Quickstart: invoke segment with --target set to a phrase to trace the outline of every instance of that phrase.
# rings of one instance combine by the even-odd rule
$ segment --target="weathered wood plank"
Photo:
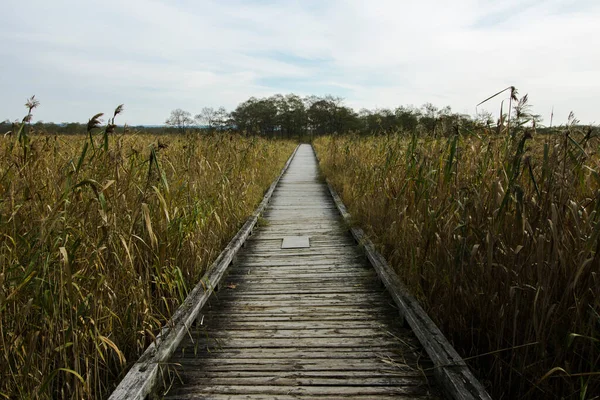
[[[323,266],[333,268],[341,272],[348,268],[357,267],[362,267],[363,270],[372,271],[372,268],[365,268],[365,264],[356,262],[363,259],[361,256],[348,256],[342,257],[338,260],[332,260],[332,257],[314,255],[312,256],[301,257],[300,259],[287,259],[279,257],[275,257],[258,259],[253,260],[249,259],[241,259],[235,262],[241,267],[279,267],[292,266],[300,268],[304,270],[312,270],[311,266]],[[279,268],[269,268],[269,272],[278,272]],[[261,271],[261,268],[252,268],[251,270]]]
[[[333,251],[329,249],[316,249],[308,247],[309,248],[297,248],[293,249],[275,248],[269,251],[246,253],[241,257],[239,259],[254,261],[267,261],[271,259],[292,260],[300,263],[314,259],[319,260],[333,260],[338,262],[342,260],[351,259],[364,259],[364,255],[357,252],[353,253],[350,249],[346,248],[339,250],[336,249]]]
[[[335,237],[311,236],[311,248],[324,247],[328,247],[328,248],[341,246],[352,247],[357,246],[353,238],[349,236]],[[244,247],[247,249],[255,249],[260,248],[265,249],[280,248],[281,237],[265,238],[259,238],[255,236],[251,236],[246,242]]]
[[[290,307],[294,306],[315,307],[329,307],[342,306],[347,307],[353,305],[361,309],[363,305],[371,309],[379,307],[386,307],[388,304],[388,299],[381,296],[373,296],[365,295],[358,297],[339,295],[336,297],[327,297],[316,295],[305,296],[301,295],[295,295],[276,297],[278,296],[266,296],[260,299],[249,297],[240,297],[234,295],[230,296],[225,296],[221,299],[234,307],[247,307],[252,309],[267,307]]]
[[[313,330],[306,328],[306,322],[283,323],[279,322],[278,323],[260,324],[255,322],[251,323],[241,323],[237,322],[229,324],[225,321],[218,323],[211,321],[210,325],[211,329],[208,334],[215,331],[226,330],[229,332],[258,332],[259,334],[263,332],[267,335],[273,334],[270,332],[281,332],[283,338],[285,334],[290,337],[300,337],[303,335],[307,335]],[[308,325],[315,330],[338,332],[342,333],[345,331],[370,329],[381,332],[382,328],[386,328],[385,324],[378,324],[371,321],[366,321],[362,323],[355,323],[350,326],[345,326],[334,323],[315,322]]]
[[[266,358],[287,360],[288,359],[328,359],[337,360],[377,358],[387,362],[401,364],[406,363],[408,358],[421,354],[412,348],[407,349],[404,345],[398,344],[394,347],[386,346],[372,346],[359,349],[352,347],[326,347],[314,346],[310,348],[294,347],[270,348],[230,348],[216,349],[209,353],[200,350],[190,342],[177,350],[176,357],[172,360],[178,363],[185,363],[185,359],[192,356],[198,360],[207,358],[214,359],[228,358],[233,359],[251,359]],[[425,371],[433,374],[433,370],[426,369],[434,364],[424,359],[417,369],[415,364],[409,364],[410,369],[414,371]],[[204,370],[199,369],[195,372]]]
[[[335,371],[339,372],[348,370],[377,371],[394,371],[403,368],[414,369],[408,364],[381,359],[283,359],[279,358],[241,359],[207,358],[196,358],[192,352],[189,357],[178,357],[178,363],[187,366],[201,366],[202,371],[226,371],[231,370],[280,371],[297,370],[308,371]]]
[[[306,371],[333,371],[332,375],[343,375],[343,371],[351,370],[378,371],[419,371],[414,368],[417,355],[411,355],[406,358],[384,358],[368,357],[363,359],[355,358],[267,358],[249,358],[201,357],[197,357],[198,351],[193,352],[185,350],[177,359],[177,364],[182,366],[183,372],[202,371],[206,373],[213,371],[247,371],[251,369],[257,371],[261,370],[268,371],[283,371],[291,369]]]
[[[265,278],[269,279],[284,278],[286,279],[308,277],[313,278],[318,277],[339,279],[347,276],[359,278],[368,277],[377,277],[376,272],[361,265],[353,265],[346,267],[346,265],[322,265],[306,266],[298,266],[290,265],[278,267],[277,266],[267,267],[246,267],[245,264],[227,276],[233,279],[242,277],[251,279],[254,278]]]
[[[328,283],[317,285],[312,285],[305,287],[301,285],[295,284],[268,285],[253,289],[253,287],[244,283],[237,284],[232,281],[228,281],[228,285],[219,292],[219,296],[229,293],[242,295],[259,297],[264,295],[277,294],[287,295],[300,294],[313,294],[324,293],[322,294],[346,293],[350,294],[355,293],[377,293],[381,291],[380,286],[373,283],[366,283],[349,286],[338,283]]]
[[[295,339],[312,338],[316,341],[322,338],[380,338],[387,338],[391,335],[386,331],[379,328],[316,328],[314,329],[307,328],[303,329],[271,329],[249,330],[210,330],[204,331],[200,334],[209,338],[247,338],[252,339],[256,338],[261,339]]]
[[[377,275],[373,270],[365,269],[354,269],[356,270],[346,271],[342,270],[338,271],[330,271],[325,274],[319,274],[315,272],[307,271],[300,271],[293,273],[282,273],[284,279],[291,280],[307,278],[317,278],[339,280],[349,278],[365,278]],[[275,270],[270,274],[261,274],[259,269],[257,273],[241,271],[240,272],[236,271],[227,276],[232,279],[243,277],[247,277],[254,279],[262,278],[266,280],[278,279]]]
[[[312,303],[320,305],[334,305],[338,302],[343,302],[347,304],[354,302],[361,302],[373,304],[382,302],[387,303],[389,299],[380,293],[356,293],[356,295],[349,293],[322,293],[274,294],[264,293],[260,296],[250,295],[243,292],[236,292],[230,291],[220,293],[218,298],[222,301],[255,301],[278,302],[294,302],[301,301],[305,303]]]
[[[315,291],[311,293],[306,291],[296,294],[291,292],[285,293],[275,293],[263,292],[259,295],[251,291],[235,290],[222,290],[218,295],[220,300],[231,299],[242,300],[246,301],[249,300],[284,301],[297,300],[308,301],[315,300],[321,302],[326,302],[330,300],[340,300],[350,302],[356,301],[363,302],[369,302],[373,300],[387,301],[390,299],[381,292],[367,291],[360,292],[358,290],[353,293],[336,291],[331,293]]]
[[[278,395],[274,396],[270,394],[266,395],[260,394],[211,394],[207,395],[187,394],[179,396],[169,396],[164,399],[179,399],[183,400],[192,399],[199,400],[203,399],[220,400],[294,400],[305,398],[324,400],[337,400],[341,399],[354,400],[373,400],[373,394],[360,395],[356,394],[350,395],[321,395],[313,393],[307,394],[306,396],[301,393],[296,394]],[[412,394],[404,396],[395,394],[392,398],[399,400],[422,400],[439,399],[439,396],[435,395],[424,395],[416,396]]]
[[[300,321],[303,323],[308,323],[316,321],[354,321],[375,320],[392,325],[400,320],[397,311],[386,309],[380,312],[366,313],[357,315],[355,312],[347,313],[342,312],[338,313],[309,313],[305,314],[265,313],[256,313],[250,314],[240,311],[232,311],[225,314],[206,311],[198,320],[215,321],[225,320],[238,321],[265,321],[265,323],[271,321]]]
[[[198,369],[189,372],[189,377],[233,377],[248,378],[263,377],[265,381],[274,377],[284,377],[288,378],[293,377],[308,378],[338,377],[342,376],[350,379],[355,378],[370,378],[395,377],[420,378],[424,377],[428,378],[433,376],[433,374],[420,371],[398,370],[391,373],[387,371],[380,372],[376,371],[346,371],[342,374],[336,373],[336,371],[308,371],[298,370],[290,373],[289,371],[204,371]]]
[[[387,305],[383,304],[363,305],[365,304],[348,305],[342,304],[337,306],[312,304],[302,305],[284,305],[262,304],[248,304],[229,302],[222,304],[222,310],[226,312],[230,312],[234,309],[238,309],[246,313],[251,313],[256,315],[261,314],[289,315],[293,314],[300,315],[325,314],[329,314],[338,312],[343,313],[355,313],[357,317],[363,316],[373,313],[385,313],[387,310]]]
[[[229,276],[228,283],[241,284],[254,284],[261,287],[274,287],[279,283],[284,284],[303,283],[308,286],[313,285],[317,285],[323,283],[329,283],[334,284],[342,282],[347,282],[348,285],[358,285],[364,282],[378,282],[376,274],[365,276],[347,276],[319,277],[317,273],[313,276],[306,276],[293,278],[283,277],[279,278],[257,275],[243,275]]]
[[[396,340],[389,338],[382,337],[368,338],[350,338],[346,337],[338,338],[321,338],[318,340],[311,338],[270,338],[266,339],[254,338],[250,339],[246,338],[229,338],[225,339],[213,338],[197,337],[195,343],[191,344],[191,348],[202,348],[203,344],[213,348],[217,348],[221,349],[230,348],[240,349],[245,348],[300,348],[325,347],[332,348],[363,347],[367,348],[374,347],[378,347],[397,348],[398,344]]]
[[[386,375],[377,377],[363,377],[359,378],[337,377],[301,377],[290,374],[290,376],[272,377],[233,377],[229,376],[221,377],[217,376],[203,377],[188,375],[186,384],[200,385],[205,386],[216,385],[235,386],[233,385],[253,386],[270,385],[274,386],[278,385],[291,386],[366,386],[423,386],[422,376],[411,378]]]
[[[304,396],[317,394],[322,395],[338,396],[359,395],[381,396],[400,395],[428,395],[430,391],[429,387],[417,386],[355,386],[351,387],[347,386],[298,386],[294,385],[290,386],[268,386],[264,385],[260,386],[251,385],[247,386],[239,385],[195,385],[192,387],[182,386],[180,390],[175,398],[183,399],[186,394],[195,396],[210,395],[212,399],[213,394],[231,394],[236,395],[241,394],[278,395],[287,395],[291,394]]]
[[[299,349],[295,348],[279,349],[226,349],[211,353],[199,352],[193,353],[193,357],[199,359],[205,358],[218,359],[313,359],[323,360],[332,359],[338,360],[378,358],[386,362],[391,361],[398,363],[402,363],[407,352],[405,348],[397,348],[393,349],[385,348],[371,348],[367,349],[341,348],[314,347],[310,349]],[[188,355],[182,354],[182,361]]]
[[[353,249],[353,247],[316,247],[312,246],[309,248],[298,250],[300,249],[283,249],[274,246],[271,250],[267,249],[263,250],[255,249],[250,253],[245,253],[243,259],[254,260],[259,260],[265,258],[273,258],[292,257],[302,259],[313,256],[334,258],[338,256],[343,256]]]

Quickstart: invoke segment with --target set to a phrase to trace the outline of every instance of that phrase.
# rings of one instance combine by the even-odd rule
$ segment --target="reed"
[[[559,135],[537,135],[534,128],[522,122],[527,110],[526,96],[513,105],[521,114],[515,113],[509,133],[502,128],[500,136],[483,127],[467,134],[457,127],[455,134],[445,138],[433,138],[406,132],[382,136],[333,136],[318,138],[315,143],[323,172],[340,194],[358,224],[363,227],[438,324],[489,388],[494,398],[515,399],[594,399],[600,392],[600,163],[597,129],[578,127],[574,116]]]
[[[104,398],[146,347],[206,269],[251,213],[293,150],[294,143],[225,134],[152,137],[117,127],[114,121],[124,109],[120,105],[104,126],[100,113],[89,120],[86,136],[48,136],[29,125],[33,109],[39,104],[32,98],[28,103],[28,115],[17,128],[15,134],[0,139],[0,398]]]

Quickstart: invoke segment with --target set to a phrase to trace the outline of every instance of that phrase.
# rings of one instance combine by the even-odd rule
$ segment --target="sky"
[[[51,122],[85,122],[97,112],[111,113],[118,104],[125,103],[125,112],[116,119],[119,124],[162,124],[175,107],[197,114],[204,107],[226,107],[229,111],[251,96],[263,97],[278,93],[341,96],[354,109],[394,108],[401,105],[420,106],[428,101],[441,108],[448,105],[456,112],[475,115],[477,103],[507,86],[515,86],[521,95],[528,94],[534,112],[540,114],[547,126],[554,108],[554,124],[565,123],[570,110],[583,123],[600,123],[600,0],[295,0],[212,0],[80,0],[76,1],[2,0],[0,7],[0,119],[21,119],[26,113],[24,102],[33,95],[41,102],[32,120]],[[497,116],[503,96],[483,106]]]

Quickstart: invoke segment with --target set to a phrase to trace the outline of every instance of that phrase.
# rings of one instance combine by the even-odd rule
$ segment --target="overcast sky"
[[[261,97],[277,93],[337,95],[357,110],[431,102],[440,107],[450,105],[454,111],[474,114],[476,103],[503,88],[514,84],[521,95],[528,93],[535,110],[548,125],[553,106],[555,122],[564,123],[571,109],[583,123],[600,123],[600,0],[381,0],[215,1],[81,0],[77,1],[1,0],[0,11],[0,119],[18,119],[25,114],[24,101],[34,93],[41,103],[33,121],[85,121],[97,112],[111,112],[119,103],[125,103],[125,113],[116,122],[134,124],[162,124],[174,107],[197,113],[205,106],[224,106],[230,110],[251,96]],[[500,103],[494,102],[487,108],[497,115]]]

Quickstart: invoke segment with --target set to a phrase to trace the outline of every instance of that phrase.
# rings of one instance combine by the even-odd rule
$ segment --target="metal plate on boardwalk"
[[[283,238],[281,247],[282,249],[299,248],[310,248],[310,242],[308,236],[288,236]]]

